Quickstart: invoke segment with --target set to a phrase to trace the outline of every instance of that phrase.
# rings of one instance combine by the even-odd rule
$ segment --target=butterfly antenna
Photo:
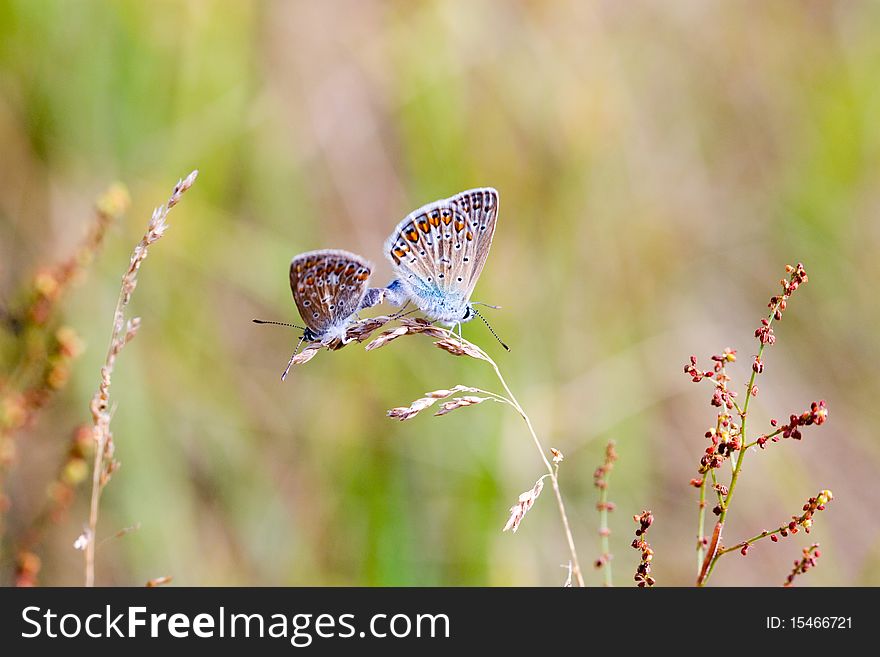
[[[260,324],[270,324],[283,326],[296,328],[301,330],[305,330],[305,327],[290,323],[276,321],[256,319],[252,319],[253,323]]]
[[[478,305],[485,306],[485,307],[497,310],[502,309],[502,306],[496,305],[492,305],[487,303],[481,302],[472,302],[472,305]]]
[[[281,376],[281,380],[284,381],[286,378],[293,363],[294,359],[298,353],[301,346],[305,338],[304,334],[300,339],[295,350],[290,359],[284,371]]]
[[[486,325],[490,332],[502,346],[506,351],[510,352],[511,350],[509,346],[501,340],[501,339],[494,330],[486,319],[474,308],[472,308],[474,312],[483,322]]]

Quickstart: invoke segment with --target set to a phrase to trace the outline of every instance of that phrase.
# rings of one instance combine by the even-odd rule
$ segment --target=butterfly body
[[[399,223],[385,243],[384,252],[391,263],[397,278],[385,288],[384,299],[398,306],[411,299],[427,317],[452,326],[468,321],[476,316],[470,298],[487,258],[494,234],[498,211],[498,192],[492,188],[476,188],[426,205],[414,211]]]

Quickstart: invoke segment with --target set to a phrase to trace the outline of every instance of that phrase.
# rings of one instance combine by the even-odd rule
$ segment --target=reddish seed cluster
[[[798,288],[802,284],[808,282],[808,277],[802,263],[798,263],[796,266],[786,265],[786,271],[789,275],[789,280],[783,279],[779,282],[783,289],[783,294],[771,297],[768,307],[773,311],[773,318],[780,321],[782,314],[786,308],[786,301]]]
[[[783,289],[782,294],[772,296],[767,306],[772,310],[772,319],[778,321],[782,319],[782,315],[786,307],[787,301],[800,285],[807,282],[808,278],[802,263],[798,263],[796,266],[786,265],[786,271],[789,275],[789,279],[779,280]],[[761,342],[761,347],[773,345],[776,340],[771,324],[771,318],[762,318],[760,326],[755,331],[754,336]],[[764,363],[760,355],[756,355],[752,364],[752,369],[755,374],[762,374],[764,370]],[[757,391],[753,388],[748,391],[754,396]]]
[[[801,427],[825,424],[828,417],[828,410],[825,400],[811,402],[810,409],[798,415],[790,414],[788,423],[780,427],[778,421],[774,419],[769,423],[777,430],[768,435],[762,435],[757,439],[756,444],[763,449],[768,441],[778,442],[780,437],[798,440],[802,439]]]
[[[692,381],[695,383],[701,382],[703,378],[710,378],[714,376],[714,372],[710,370],[702,371],[697,368],[697,359],[695,355],[690,355],[689,363],[684,366],[684,373],[692,377]]]
[[[80,244],[76,252],[63,261],[53,266],[40,269],[34,276],[27,294],[27,302],[13,318],[16,323],[28,323],[39,326],[46,325],[54,315],[58,302],[71,285],[81,278],[97,254],[101,249],[110,226],[126,212],[130,204],[130,198],[127,190],[122,185],[113,185],[96,202],[96,216],[87,236]]]
[[[605,459],[603,465],[596,469],[594,473],[594,486],[601,490],[607,488],[606,476],[612,471],[614,462],[618,459],[615,447],[615,441],[610,441],[606,447],[605,454]]]
[[[711,401],[711,405],[715,407],[722,407],[731,410],[734,408],[734,399],[738,393],[728,390],[724,384],[719,384],[714,391]]]
[[[742,443],[739,434],[739,427],[733,424],[729,415],[724,413],[719,416],[719,425],[720,429],[712,428],[705,433],[705,437],[711,441],[711,445],[706,448],[705,453],[701,459],[699,473],[704,475],[711,470],[720,468],[726,459],[731,457],[734,453],[740,449]],[[702,480],[692,480],[690,484],[699,488],[702,484]]]
[[[697,359],[695,355],[690,355],[689,362],[684,367],[684,373],[691,377],[692,381],[697,383],[707,378],[722,382],[730,381],[724,369],[727,363],[731,363],[736,361],[736,350],[726,348],[722,353],[711,356],[713,363],[713,369],[702,371],[697,366]]]
[[[651,563],[653,559],[654,552],[650,545],[645,539],[648,528],[652,525],[654,518],[650,510],[644,510],[642,514],[633,516],[633,520],[641,525],[635,532],[636,537],[631,544],[633,548],[641,551],[641,560],[634,576],[634,579],[639,587],[654,587],[655,581],[651,574]]]
[[[46,338],[46,349],[39,359],[27,363],[24,367],[29,373],[31,380],[23,388],[18,390],[6,387],[4,381],[0,380],[0,468],[5,468],[15,462],[17,450],[15,433],[29,424],[52,397],[53,393],[64,387],[69,378],[72,363],[82,350],[82,344],[74,331],[64,325]]]
[[[785,537],[796,534],[803,528],[809,534],[813,523],[813,516],[816,511],[824,511],[828,503],[833,499],[833,493],[826,489],[819,492],[816,496],[809,499],[802,508],[803,512],[800,516],[794,514],[791,518],[791,521],[777,530],[779,536]],[[770,537],[773,542],[778,542],[778,538],[776,534]]]
[[[609,474],[613,469],[614,463],[618,458],[616,450],[616,443],[612,440],[607,445],[605,451],[605,457],[603,465],[596,469],[594,473],[594,485],[600,492],[600,498],[596,506],[597,510],[602,514],[602,512],[612,512],[617,506],[606,499],[608,483],[607,478]],[[600,557],[595,560],[594,565],[597,569],[601,568],[610,562],[612,558],[611,553],[605,552]],[[599,535],[604,538],[610,536],[611,532],[607,525],[607,521],[603,519],[603,523],[599,530]]]
[[[37,586],[37,578],[42,566],[39,556],[31,552],[22,552],[17,556],[16,565],[15,585],[20,588],[27,588]]]
[[[812,525],[812,516],[817,511],[824,511],[828,502],[833,499],[833,495],[831,491],[826,489],[821,491],[818,495],[809,499],[802,509],[805,512],[800,516],[793,516],[791,521],[788,526],[788,530],[793,534],[798,532],[798,526],[803,527],[808,534]]]
[[[812,526],[812,518],[815,512],[825,510],[827,503],[834,499],[831,491],[826,489],[819,492],[817,496],[810,498],[802,507],[803,515],[793,515],[791,521],[772,532],[765,530],[760,535],[749,542],[745,542],[740,545],[740,553],[745,557],[751,548],[751,544],[768,536],[773,543],[778,543],[780,536],[784,538],[798,533],[802,527],[809,534]]]
[[[803,555],[801,559],[794,561],[794,568],[787,577],[783,585],[785,587],[791,587],[796,577],[805,573],[816,565],[818,560],[822,556],[817,543],[803,549]]]
[[[768,319],[766,318],[762,318],[760,327],[755,332],[755,336],[761,344],[772,345],[775,343],[776,339],[772,328]]]

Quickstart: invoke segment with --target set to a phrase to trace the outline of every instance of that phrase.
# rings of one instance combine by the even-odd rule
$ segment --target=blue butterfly
[[[391,263],[396,277],[380,294],[371,294],[368,303],[380,299],[401,307],[410,300],[430,319],[453,327],[481,316],[471,300],[471,295],[487,259],[492,242],[498,217],[499,197],[496,189],[487,187],[468,190],[449,198],[436,201],[417,209],[400,222],[385,243],[384,252]]]
[[[304,340],[326,344],[338,339],[344,341],[347,327],[351,324],[352,317],[361,309],[373,305],[370,301],[364,302],[368,290],[367,286],[373,266],[366,260],[356,254],[342,250],[326,249],[303,253],[293,258],[290,267],[290,284],[295,304],[305,324]]]
[[[336,341],[345,344],[347,340],[347,331],[359,310],[373,306],[381,302],[384,288],[367,288],[373,265],[359,255],[344,250],[324,249],[299,254],[292,259],[289,273],[292,295],[305,327],[287,323],[254,319],[257,324],[278,324],[303,329],[303,334],[281,378],[285,379],[303,341],[317,342],[327,346]]]

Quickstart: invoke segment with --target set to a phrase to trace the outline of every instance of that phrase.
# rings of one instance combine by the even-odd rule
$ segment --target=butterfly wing
[[[364,296],[373,266],[360,256],[343,250],[319,250],[303,253],[293,258],[290,267],[290,283],[295,303],[304,322],[317,339],[321,339],[332,329],[341,327],[352,314],[356,312]]]
[[[413,212],[400,222],[385,244],[385,252],[392,264],[398,278],[423,311],[436,316],[447,310],[450,316],[436,318],[454,320],[461,319],[489,253],[498,216],[498,192],[492,188],[480,188],[466,191],[449,198],[426,205]]]
[[[486,262],[493,239],[498,216],[499,198],[498,192],[493,188],[480,188],[463,192],[450,199],[467,218],[468,231],[473,235],[473,239],[469,238],[466,231],[465,238],[466,246],[459,264],[461,274],[457,275],[453,272],[452,280],[457,281],[459,275],[463,278],[467,297],[469,299]]]

